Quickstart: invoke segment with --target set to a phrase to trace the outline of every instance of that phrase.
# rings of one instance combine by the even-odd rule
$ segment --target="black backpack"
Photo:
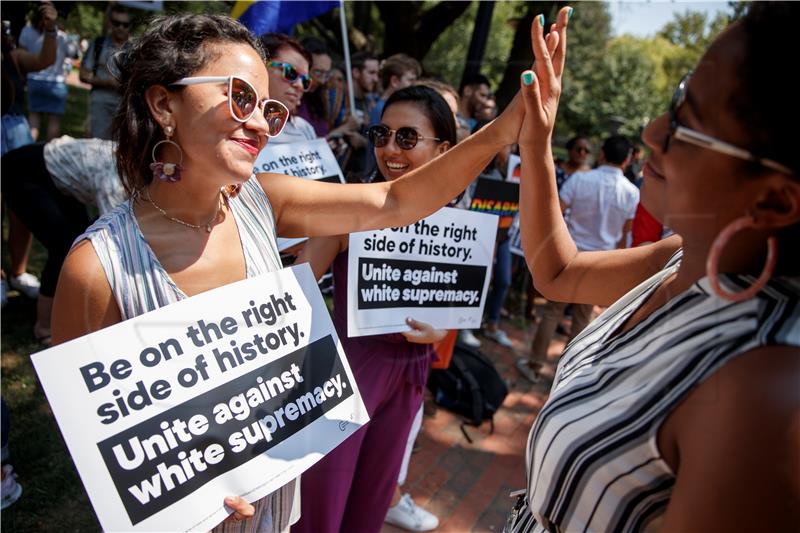
[[[484,420],[490,420],[492,434],[494,430],[493,415],[498,410],[508,393],[508,387],[486,355],[474,348],[458,343],[455,347],[452,359],[448,368],[432,370],[427,385],[434,396],[435,402],[442,407],[464,416],[466,419],[461,425],[462,432],[471,444],[472,440],[465,429],[464,425],[480,426]]]

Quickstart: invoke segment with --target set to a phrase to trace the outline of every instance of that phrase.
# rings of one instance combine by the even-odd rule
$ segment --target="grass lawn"
[[[0,345],[2,352],[2,395],[11,410],[12,427],[9,433],[10,462],[18,474],[18,481],[23,487],[22,497],[13,505],[1,512],[0,521],[3,531],[16,532],[76,532],[99,531],[100,528],[44,395],[37,381],[29,356],[40,349],[32,337],[32,330],[36,303],[12,291],[7,305],[2,311]],[[88,91],[70,86],[67,109],[62,125],[62,133],[83,138],[88,105]],[[39,275],[47,252],[35,241],[28,270]],[[3,179],[13,179],[14,170],[3,168]],[[5,270],[9,265],[6,247],[1,258]]]

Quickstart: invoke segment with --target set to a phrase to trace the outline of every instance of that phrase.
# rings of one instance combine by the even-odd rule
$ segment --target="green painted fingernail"
[[[569,7],[568,10],[568,20],[570,20],[572,18],[573,12],[574,11],[572,7]]]
[[[539,14],[541,15],[538,15],[538,19],[541,26],[544,27],[545,22],[545,18],[543,14]]]
[[[524,85],[529,86],[533,83],[534,79],[534,76],[532,71],[528,70],[522,73],[522,80]]]

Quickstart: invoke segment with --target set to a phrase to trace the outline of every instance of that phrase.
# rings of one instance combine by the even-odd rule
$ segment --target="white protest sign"
[[[310,267],[305,264],[217,288],[33,355],[32,361],[103,529],[117,531],[207,531],[229,516],[223,505],[224,496],[239,494],[252,503],[291,481],[353,433],[369,419]]]
[[[407,316],[443,329],[476,328],[480,326],[483,307],[490,278],[498,220],[497,216],[450,208],[444,208],[434,214],[407,227],[355,233],[349,236],[348,282],[348,335],[352,337],[405,331],[409,329],[405,322]]]
[[[518,213],[514,218],[508,232],[508,236],[510,243],[510,251],[514,254],[523,257],[525,256],[521,241],[520,224],[520,217]]]
[[[520,155],[510,154],[508,160],[506,172],[506,181],[514,182],[519,184],[521,177],[521,160]]]
[[[254,168],[254,173],[282,173],[308,179],[333,183],[344,183],[345,179],[334,155],[327,142],[323,137],[315,140],[280,144],[273,144],[268,142],[266,146],[258,155]],[[277,242],[278,248],[281,252],[308,239],[306,238],[285,238],[278,236]]]

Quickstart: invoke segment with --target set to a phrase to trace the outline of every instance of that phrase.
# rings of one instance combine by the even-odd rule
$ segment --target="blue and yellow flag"
[[[263,0],[256,1],[252,0],[237,0],[231,12],[231,17],[238,20],[257,36],[270,32],[279,32],[291,34],[295,25],[306,21],[339,6],[339,1],[317,1],[299,0],[295,1]]]

